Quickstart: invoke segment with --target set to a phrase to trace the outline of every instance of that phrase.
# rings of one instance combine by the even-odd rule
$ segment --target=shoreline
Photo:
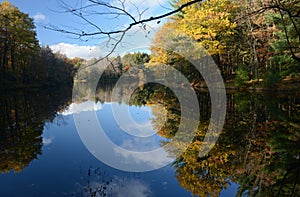
[[[243,87],[236,87],[233,80],[229,80],[224,83],[226,92],[254,92],[261,93],[284,92],[300,92],[300,77],[296,77],[298,78],[290,79],[285,79],[283,80],[271,87],[264,87],[264,84],[260,81],[250,81],[246,83]],[[0,91],[29,90],[37,90],[47,88],[52,88],[64,86],[69,87],[74,85],[69,82],[70,81],[66,81],[64,82],[49,84],[42,84],[44,83],[36,84],[16,84],[14,85],[10,84],[6,84],[6,88],[5,86],[0,86]],[[206,81],[199,81],[199,82],[191,84],[191,85],[195,91],[200,92],[204,91],[204,92],[208,91],[208,88],[205,82]]]
[[[240,92],[258,92],[264,93],[264,92],[268,93],[277,92],[295,92],[300,91],[300,77],[298,77],[294,79],[286,79],[282,80],[278,83],[273,86],[269,87],[264,87],[264,85],[262,81],[250,81],[246,83],[243,87],[238,87],[235,85],[233,80],[231,80],[224,82],[226,92],[235,92],[233,91]],[[199,90],[203,90],[208,89],[208,88],[204,80],[193,85],[193,88],[198,91]]]

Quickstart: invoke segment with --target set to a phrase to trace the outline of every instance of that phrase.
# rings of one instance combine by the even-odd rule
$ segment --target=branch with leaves
[[[251,12],[245,14],[235,20],[237,22],[259,15],[264,14],[270,11],[279,14],[281,19],[281,23],[283,27],[283,30],[285,34],[285,38],[292,58],[299,63],[300,63],[300,57],[297,52],[300,48],[296,46],[293,45],[290,40],[296,38],[300,43],[300,28],[299,23],[296,22],[300,20],[300,1],[298,0],[290,0],[286,1],[274,0],[261,0],[260,3],[261,4],[259,8]],[[288,29],[286,20],[287,20],[292,24],[289,28],[290,30],[296,32],[291,36],[288,32],[287,28]]]

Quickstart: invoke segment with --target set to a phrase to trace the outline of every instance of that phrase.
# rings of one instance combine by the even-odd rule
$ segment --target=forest
[[[252,0],[233,1],[229,0],[211,0],[192,4],[174,15],[169,17],[155,35],[150,48],[152,54],[142,53],[127,54],[122,57],[107,57],[114,61],[108,78],[120,75],[131,67],[139,65],[154,66],[161,63],[171,65],[185,75],[193,86],[199,86],[203,80],[201,76],[193,67],[189,61],[174,52],[160,47],[170,37],[169,30],[191,37],[197,45],[190,49],[190,58],[199,58],[197,52],[194,48],[203,47],[214,60],[221,72],[222,76],[228,87],[238,88],[243,87],[262,87],[269,88],[279,84],[287,84],[291,86],[299,81],[300,61],[300,0],[283,1],[263,0],[256,1]],[[51,85],[68,82],[70,85],[77,68],[82,64],[92,63],[81,58],[68,59],[64,54],[53,53],[48,46],[40,46],[36,37],[35,26],[32,18],[31,18],[9,2],[3,1],[0,8],[0,24],[1,28],[0,37],[0,71],[2,87],[16,86],[16,84],[28,86]],[[175,9],[188,2],[188,0],[171,0],[171,4]],[[181,40],[177,39],[176,43],[180,44]]]
[[[57,53],[53,53],[49,46],[40,46],[36,36],[35,26],[32,18],[29,17],[28,14],[23,13],[16,7],[9,2],[3,1],[0,5],[0,80],[1,88],[8,88],[40,86],[50,86],[61,83],[71,84],[75,69],[76,64],[82,60],[78,59],[68,59],[65,55]]]
[[[263,0],[256,1],[250,0],[230,1],[232,0],[211,0],[201,2],[188,7],[168,20],[156,35],[153,41],[152,51],[153,55],[151,62],[160,62],[173,65],[179,69],[184,69],[182,65],[190,66],[178,55],[155,46],[165,40],[168,35],[164,33],[170,28],[190,36],[199,44],[199,47],[204,47],[213,58],[221,71],[224,81],[228,81],[232,80],[237,87],[246,86],[252,81],[252,85],[260,83],[266,87],[270,87],[282,81],[287,78],[295,78],[299,76],[300,56],[300,0],[283,1]],[[185,0],[174,0],[173,4],[175,8],[189,1]],[[197,56],[191,52],[192,56]]]

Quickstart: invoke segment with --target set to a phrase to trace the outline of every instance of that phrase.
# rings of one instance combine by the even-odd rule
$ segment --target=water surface
[[[107,136],[117,145],[133,151],[146,151],[158,148],[169,142],[176,133],[180,120],[180,105],[170,90],[152,84],[137,90],[129,103],[124,103],[122,99],[112,100],[111,95],[112,86],[106,85],[99,86],[96,96],[97,100],[79,100],[73,103],[71,96],[72,92],[71,88],[58,88],[47,90],[7,91],[1,92],[0,105],[0,196],[193,196],[233,196],[237,195],[252,196],[298,196],[300,187],[299,167],[300,161],[300,94],[296,92],[280,94],[252,93],[227,93],[227,106],[226,123],[216,145],[205,157],[199,158],[197,154],[209,123],[211,105],[208,92],[197,93],[201,115],[198,128],[193,141],[182,155],[176,158],[174,151],[177,147],[166,149],[166,153],[175,161],[161,169],[148,172],[137,173],[120,171],[109,166],[98,160],[83,144],[75,126],[73,114],[80,114],[85,117],[91,112],[95,112]],[[111,108],[114,104],[129,107],[131,118],[139,125],[148,125],[147,130],[142,131],[131,125],[122,129],[115,120]],[[125,132],[127,128],[136,134],[142,133],[152,135],[142,140]],[[90,125],[88,117],[82,124]],[[119,95],[127,93],[125,87]],[[105,147],[100,151],[107,151]]]

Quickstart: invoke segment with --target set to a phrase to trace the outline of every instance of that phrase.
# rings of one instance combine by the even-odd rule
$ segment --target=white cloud
[[[67,110],[64,111],[58,114],[66,115],[69,115],[86,111],[97,111],[102,109],[102,106],[100,102],[96,103],[92,101],[89,100],[81,103],[74,103],[70,104],[70,105]]]
[[[53,141],[53,138],[51,138],[43,137],[43,145],[46,146],[50,145]]]
[[[150,117],[151,109],[152,108],[145,106],[147,107],[135,107],[131,106],[129,110],[129,105],[122,103],[121,105],[117,103],[113,103],[112,106],[114,117],[119,127],[126,132],[131,135],[141,137],[148,137],[154,135],[156,132],[153,128],[152,124],[150,120],[151,116]],[[137,115],[134,116],[140,120],[138,121],[133,119],[132,116],[133,113]]]
[[[97,58],[104,57],[111,52],[112,48],[113,40],[108,45],[107,40],[105,40],[97,46],[91,46],[65,43],[60,43],[50,46],[53,52],[59,52],[66,55],[69,58],[79,57],[87,60],[91,60],[93,58]],[[129,52],[136,51],[144,50],[148,50],[151,43],[151,40],[154,35],[156,29],[155,25],[148,24],[151,26],[151,33],[149,34],[145,33],[142,29],[137,26],[128,31],[112,55],[123,55]],[[118,39],[119,35],[114,38]]]
[[[175,157],[169,154],[167,150],[172,147],[168,145],[165,147],[161,147],[160,144],[159,137],[153,136],[154,138],[148,140],[145,138],[136,138],[138,141],[130,140],[124,141],[123,135],[119,135],[120,130],[119,130],[114,126],[108,127],[106,126],[115,124],[110,124],[111,118],[104,115],[106,113],[95,114],[95,112],[89,111],[91,112],[79,113],[74,113],[74,120],[76,124],[77,131],[82,141],[88,150],[97,158],[104,163],[114,168],[126,171],[142,172],[157,169],[166,166],[174,161]],[[131,148],[129,147],[134,147],[134,149],[140,151],[126,150]],[[116,143],[115,143],[109,139],[116,139]],[[108,128],[109,134],[104,131]],[[105,110],[111,110],[107,108],[102,108]],[[102,124],[104,120],[107,123]],[[88,109],[92,109],[91,105]],[[100,118],[102,121],[98,122]]]
[[[131,121],[127,123],[127,122],[124,121],[120,122],[122,123],[118,122],[120,127],[127,133],[134,136],[141,137],[148,137],[153,135],[157,133],[156,132],[154,129],[152,124],[147,122],[142,124],[140,123],[138,124]]]
[[[53,45],[50,46],[53,52],[59,52],[66,55],[69,58],[79,57],[81,58],[88,59],[97,58],[101,57],[103,53],[100,47],[98,46],[81,46],[76,44],[60,43],[59,44]]]
[[[174,158],[173,158],[168,154],[166,150],[162,149],[159,150],[157,149],[153,151],[143,152],[139,152],[125,151],[121,149],[114,148],[114,152],[115,156],[118,156],[115,158],[121,158],[122,160],[123,165],[126,164],[130,164],[136,171],[140,171],[142,168],[142,171],[151,169],[151,170],[160,168],[165,166],[171,163],[176,159]]]
[[[46,17],[44,14],[38,13],[37,14],[33,16],[34,20],[37,22],[43,21],[47,18]]]
[[[135,51],[137,49],[149,49],[150,44],[152,39],[156,32],[158,27],[160,27],[162,23],[157,24],[157,21],[151,21],[147,23],[146,31],[139,26],[135,26],[130,29],[126,34],[122,41],[119,45],[115,50],[113,54],[114,55],[118,54],[122,55],[131,51]],[[97,46],[81,46],[76,44],[60,43],[50,46],[51,49],[55,52],[59,52],[65,55],[70,58],[78,57],[83,58],[89,60],[95,58],[103,57],[110,53],[114,43],[113,40],[109,44],[105,38],[101,44]],[[125,0],[125,9],[134,16],[138,16],[137,6],[139,11],[147,10],[142,17],[147,18],[154,15],[154,14],[158,10],[156,9],[163,10],[162,12],[165,12],[169,10],[165,10],[161,6],[169,7],[168,0],[143,0],[145,1],[137,0]],[[121,7],[120,0],[112,0],[111,4],[116,6]],[[123,20],[120,25],[121,26],[127,25]],[[117,41],[120,36],[120,34],[114,37]]]

